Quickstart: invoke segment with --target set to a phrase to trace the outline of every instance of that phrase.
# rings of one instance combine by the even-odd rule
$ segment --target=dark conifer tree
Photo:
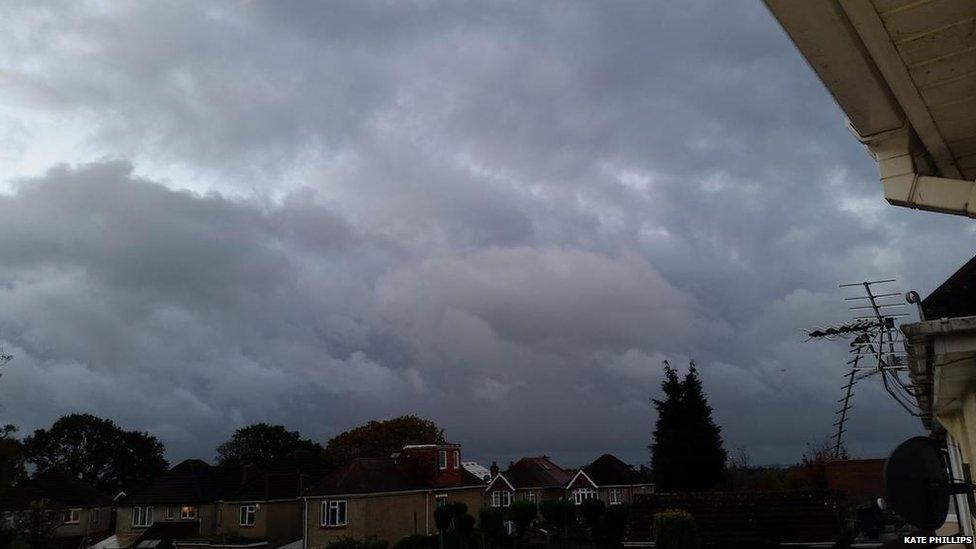
[[[723,479],[725,471],[726,453],[723,447],[719,427],[715,424],[694,363],[690,364],[689,371],[682,382],[675,371],[665,360],[665,377],[662,383],[663,400],[652,399],[658,414],[651,450],[652,455],[651,466],[656,489],[663,492],[690,491],[699,491],[711,489]]]
[[[692,360],[682,385],[684,401],[682,407],[686,426],[687,448],[686,464],[694,473],[686,478],[685,490],[698,491],[711,489],[724,478],[727,459],[727,453],[723,446],[720,427],[716,425],[712,418],[712,409],[708,403],[695,365]]]
[[[663,400],[651,399],[658,413],[651,446],[651,468],[656,489],[663,492],[673,491],[682,485],[684,477],[682,459],[684,454],[683,445],[681,410],[683,396],[682,384],[676,372],[667,361],[664,361],[664,379],[662,383]]]

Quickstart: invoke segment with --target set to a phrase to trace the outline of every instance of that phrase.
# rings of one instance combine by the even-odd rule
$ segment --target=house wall
[[[477,520],[483,497],[481,487],[475,487],[470,489],[443,491],[433,490],[429,492],[392,495],[322,498],[308,498],[306,548],[311,549],[322,549],[331,542],[343,537],[359,539],[370,537],[388,541],[392,545],[404,537],[415,534],[432,534],[436,532],[434,517],[437,494],[448,495],[448,503],[463,502],[468,506],[469,513]],[[331,499],[341,499],[347,501],[347,525],[343,527],[321,527],[321,503]]]
[[[55,537],[69,537],[87,535],[91,537],[97,537],[106,533],[109,529],[110,523],[111,508],[106,507],[99,508],[99,519],[97,523],[90,523],[92,513],[92,509],[85,508],[80,510],[78,523],[70,524],[63,524],[58,527],[55,532]]]
[[[216,523],[217,505],[212,503],[197,504],[198,511],[196,519],[172,519],[172,521],[179,521],[186,520],[199,522],[201,536],[215,535],[216,531]],[[137,527],[132,525],[133,506],[120,506],[117,510],[116,533],[124,534],[143,531],[146,527]],[[180,505],[159,504],[161,505],[153,505],[153,523],[171,520],[166,518],[166,507],[180,507]]]
[[[255,524],[251,526],[240,526],[240,507],[251,502],[220,503],[216,508],[221,517],[220,522],[221,526],[217,527],[217,533],[246,538],[267,538],[272,547],[300,539],[302,535],[302,505],[300,500],[277,502],[252,502],[259,507],[255,514]]]

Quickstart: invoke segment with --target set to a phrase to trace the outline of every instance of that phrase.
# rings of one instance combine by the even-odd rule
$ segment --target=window
[[[166,507],[165,510],[165,517],[167,520],[171,520],[176,519],[176,507]]]
[[[241,505],[239,509],[239,525],[244,526],[254,526],[256,519],[256,505]]]
[[[536,502],[536,495],[534,491],[529,491],[525,493],[525,500],[531,502]]]
[[[343,500],[334,500],[330,501],[323,501],[321,509],[321,525],[328,527],[339,527],[346,526],[347,520],[347,502]]]
[[[76,524],[80,522],[80,509],[69,509],[71,510],[66,510],[61,513],[61,522],[68,524]]]
[[[448,496],[446,495],[436,495],[435,498],[435,504],[437,508],[443,507],[447,505],[448,501]]]
[[[595,499],[597,496],[597,491],[591,488],[579,488],[572,491],[574,505],[581,505],[584,500],[591,499]]]
[[[516,534],[515,526],[513,521],[507,520],[503,522],[504,531],[507,535],[511,536]]]
[[[459,451],[455,450],[453,453],[454,459],[454,469],[457,470],[459,469],[460,465]]]
[[[609,505],[617,505],[621,503],[621,489],[609,489],[608,493]]]
[[[217,528],[222,526],[223,504],[218,504],[217,508],[216,519],[216,524]]]
[[[492,507],[508,507],[511,505],[512,497],[512,491],[496,491],[492,493]]]
[[[444,450],[439,450],[439,468],[442,470],[447,469],[447,452]]]
[[[90,514],[89,521],[90,519],[90,524],[94,525],[100,523],[100,509],[95,508],[90,510],[89,514]]]
[[[136,527],[149,527],[153,522],[153,514],[152,512],[153,508],[149,506],[145,506],[141,507],[133,507],[133,516],[132,525]]]
[[[197,518],[197,507],[193,506],[182,506],[180,510],[180,519],[193,519]]]

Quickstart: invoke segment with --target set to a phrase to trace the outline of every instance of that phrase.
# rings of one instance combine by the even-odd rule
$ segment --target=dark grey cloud
[[[510,3],[395,2],[193,4],[8,4],[0,21],[10,39],[0,49],[0,165],[7,174],[0,206],[0,341],[18,357],[0,386],[4,420],[34,429],[69,411],[92,411],[161,435],[174,458],[209,455],[217,442],[247,421],[279,421],[321,439],[366,419],[414,411],[437,419],[471,456],[484,460],[546,452],[574,466],[605,450],[644,462],[653,415],[646,400],[659,388],[661,361],[697,359],[729,446],[745,446],[759,462],[795,461],[808,442],[829,434],[846,351],[840,346],[802,341],[801,328],[847,317],[837,282],[896,276],[904,289],[930,290],[972,254],[970,221],[891,208],[883,203],[873,163],[844,129],[841,113],[761,4],[724,2]],[[878,456],[920,426],[867,383],[856,397],[851,447],[859,455]]]

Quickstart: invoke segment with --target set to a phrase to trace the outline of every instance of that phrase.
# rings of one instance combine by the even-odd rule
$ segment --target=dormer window
[[[444,470],[448,469],[447,460],[447,450],[439,450],[439,469]]]
[[[453,450],[454,464],[454,469],[457,470],[459,469],[460,465],[459,451],[455,450],[454,452]]]

